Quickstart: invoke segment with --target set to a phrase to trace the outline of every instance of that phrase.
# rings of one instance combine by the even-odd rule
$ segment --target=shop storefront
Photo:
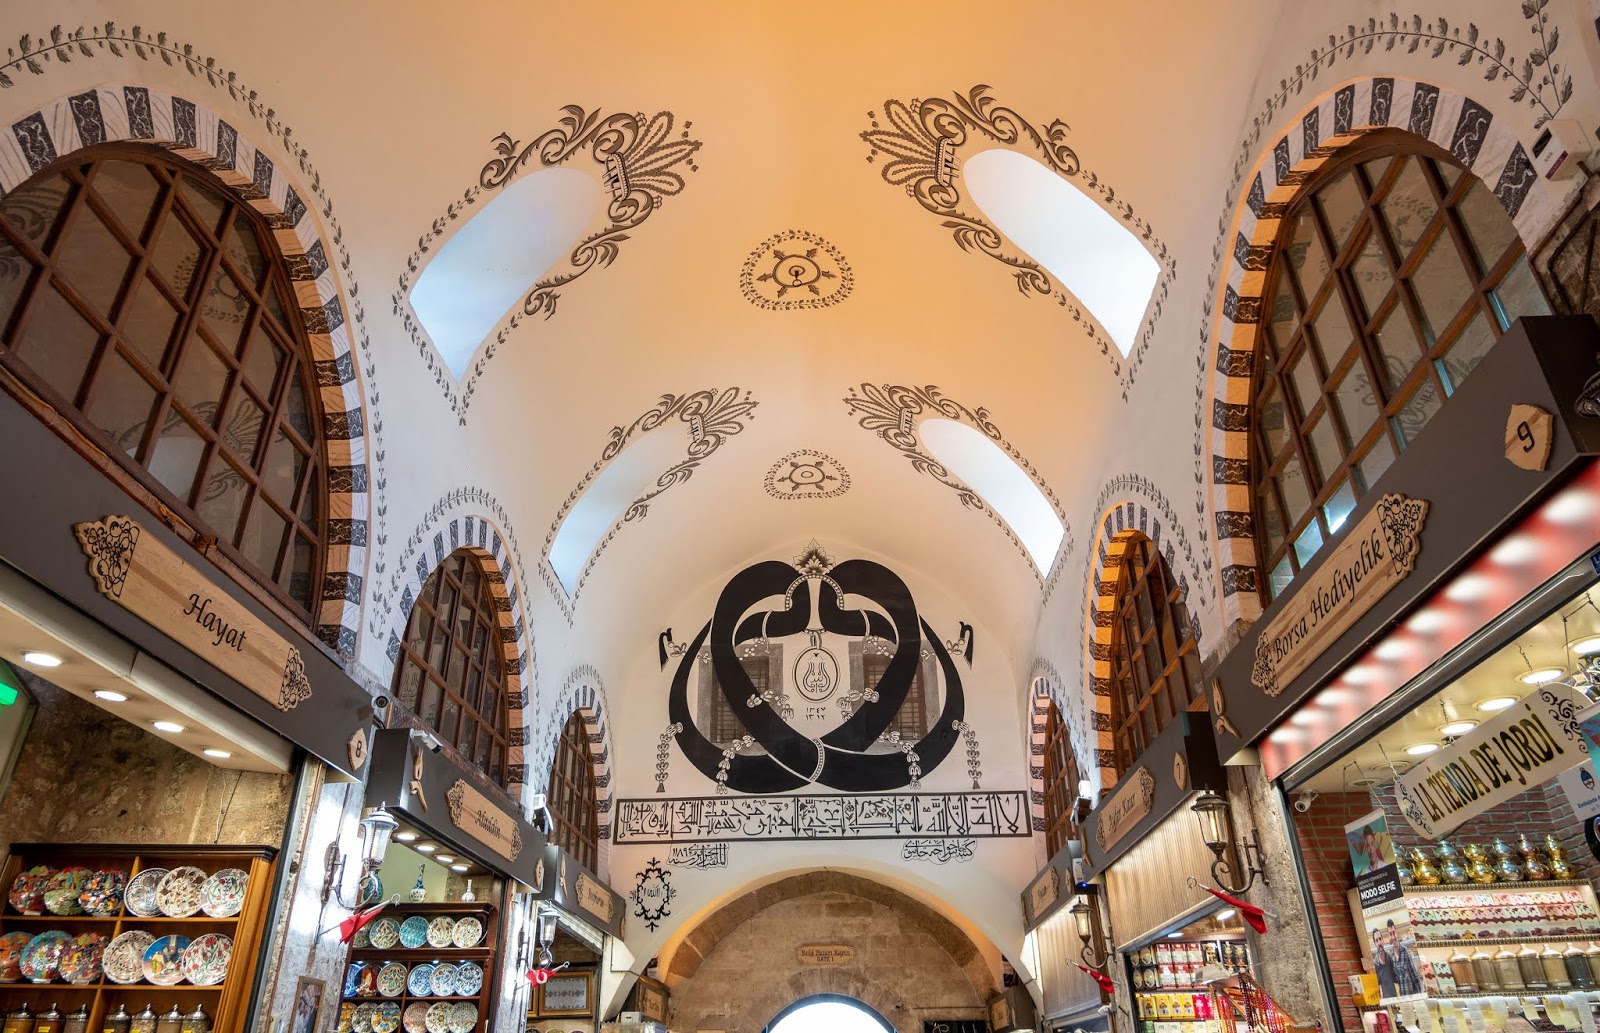
[[[1217,669],[1212,702],[1218,744],[1227,760],[1259,763],[1281,797],[1328,1007],[1347,1030],[1396,1028],[1591,1029],[1600,983],[1600,917],[1595,898],[1600,842],[1589,830],[1600,811],[1596,773],[1577,717],[1599,696],[1600,617],[1595,545],[1600,539],[1600,426],[1575,405],[1600,339],[1590,320],[1537,319],[1516,324],[1350,516],[1342,539],[1280,596]]]
[[[0,1009],[11,1028],[59,1031],[143,1028],[206,1031],[255,1028],[288,874],[281,860],[293,850],[293,802],[307,777],[358,780],[364,773],[371,725],[370,698],[318,641],[206,562],[201,554],[29,411],[0,395],[0,440],[5,440],[11,494],[0,521],[0,655],[19,672],[5,697],[29,717],[11,728],[10,779],[0,800]]]
[[[621,943],[625,911],[622,897],[564,850],[552,844],[546,846],[532,964],[534,971],[527,1000],[526,1029],[531,1033],[596,1033],[601,1018],[600,1007],[607,977],[616,978],[607,965],[608,950]],[[666,985],[657,983],[653,992],[648,986],[635,992],[634,1001],[642,1022],[664,1019],[666,1011]]]

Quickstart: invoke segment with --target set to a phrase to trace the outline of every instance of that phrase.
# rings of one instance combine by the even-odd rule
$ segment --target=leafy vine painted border
[[[553,317],[560,297],[559,289],[592,270],[608,267],[619,254],[620,244],[660,206],[663,198],[679,194],[686,184],[680,166],[697,172],[694,156],[703,143],[689,138],[692,122],[685,122],[678,139],[671,139],[676,118],[671,112],[603,114],[569,103],[555,126],[524,144],[503,131],[492,140],[493,156],[482,167],[477,181],[432,222],[407,260],[392,298],[393,310],[462,426],[479,379],[498,350],[527,317]],[[439,239],[487,192],[503,189],[531,164],[546,169],[562,165],[584,153],[599,167],[611,198],[606,209],[606,225],[584,237],[570,252],[566,267],[537,281],[515,310],[484,346],[458,389],[455,379],[440,357],[407,299],[416,278]]]
[[[918,473],[927,475],[955,492],[964,506],[984,513],[1001,529],[1027,562],[1027,567],[1042,588],[1052,587],[1074,546],[1071,526],[1056,496],[1034,466],[1005,438],[985,407],[971,408],[949,398],[936,386],[914,387],[863,382],[843,399],[849,415],[859,417],[859,424],[904,455]],[[924,450],[917,430],[921,420],[935,417],[955,420],[977,429],[1002,449],[1021,468],[1044,495],[1063,526],[1063,539],[1052,562],[1048,582],[1011,526],[976,492]]]
[[[1067,140],[1069,125],[1058,118],[1041,130],[1015,111],[994,101],[988,85],[979,84],[951,99],[940,98],[884,101],[882,120],[869,111],[870,128],[859,135],[869,146],[868,162],[883,156],[882,174],[886,182],[902,187],[928,211],[940,218],[962,250],[983,254],[1010,268],[1022,295],[1052,298],[1079,324],[1112,366],[1126,402],[1136,372],[1146,352],[1176,272],[1176,262],[1153,228],[1097,174],[1084,166]],[[1121,218],[1148,247],[1163,269],[1140,339],[1124,366],[1115,347],[1096,320],[1034,260],[1013,250],[999,230],[979,215],[963,211],[963,195],[957,186],[959,150],[976,136],[1030,153],[1061,177],[1072,180]]]
[[[663,394],[655,405],[625,426],[614,426],[600,455],[564,501],[549,528],[543,547],[540,573],[553,598],[571,625],[579,597],[600,555],[624,526],[647,517],[652,502],[674,486],[688,482],[696,469],[732,437],[742,432],[758,406],[749,391],[731,387],[721,390],[710,388],[682,395]],[[550,549],[565,518],[604,467],[640,435],[654,431],[675,418],[686,426],[690,436],[684,457],[654,479],[652,487],[631,502],[590,553],[569,597],[549,562]]]
[[[1519,11],[1538,44],[1522,57],[1510,56],[1502,37],[1484,33],[1475,22],[1457,23],[1443,16],[1426,20],[1420,15],[1391,13],[1386,20],[1370,17],[1364,25],[1348,24],[1343,33],[1330,33],[1324,46],[1315,47],[1269,95],[1238,146],[1232,176],[1219,217],[1199,323],[1200,347],[1197,351],[1193,453],[1198,536],[1203,546],[1211,539],[1206,524],[1208,500],[1205,398],[1209,381],[1211,326],[1224,261],[1231,253],[1225,242],[1243,183],[1262,137],[1275,127],[1274,117],[1325,70],[1359,52],[1370,55],[1381,42],[1387,52],[1404,45],[1406,54],[1422,53],[1435,61],[1449,54],[1459,67],[1475,63],[1483,68],[1485,82],[1503,81],[1510,85],[1509,100],[1537,110],[1531,128],[1537,129],[1559,114],[1573,93],[1573,78],[1566,66],[1553,60],[1560,42],[1559,27],[1549,23],[1548,0],[1520,0]]]
[[[92,29],[82,26],[70,31],[58,24],[39,37],[24,33],[14,47],[6,47],[6,61],[0,64],[0,88],[15,87],[13,73],[46,74],[48,64],[68,65],[76,58],[92,59],[106,53],[117,58],[135,57],[146,62],[158,59],[170,67],[179,67],[243,105],[251,117],[257,120],[295,162],[318,205],[318,213],[329,229],[328,239],[335,248],[358,353],[366,399],[366,428],[372,439],[368,455],[371,489],[369,502],[373,520],[370,537],[371,581],[376,581],[386,570],[382,551],[387,542],[387,481],[382,469],[386,455],[376,365],[365,321],[365,309],[342,227],[307,149],[294,138],[293,130],[232,70],[164,31],[149,33],[137,24],[123,31],[112,20]]]

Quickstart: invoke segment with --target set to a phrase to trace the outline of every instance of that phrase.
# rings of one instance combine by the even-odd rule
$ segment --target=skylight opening
[[[1007,149],[988,149],[964,162],[962,173],[973,200],[994,225],[1085,306],[1126,358],[1136,342],[1160,273],[1160,265],[1129,228],[1068,181],[1029,156]]]
[[[563,259],[593,220],[601,205],[601,186],[595,178],[574,169],[556,167],[525,175],[512,182],[443,244],[422,271],[410,294],[410,304],[451,372],[460,380],[484,339],[547,271]]]
[[[921,440],[931,455],[982,498],[1016,535],[1042,575],[1048,575],[1065,534],[1065,528],[1055,509],[1032,478],[1001,448],[981,432],[960,421],[936,418],[923,421],[920,425]]]
[[[687,446],[686,436],[673,425],[641,436],[611,460],[592,481],[568,511],[550,545],[547,560],[569,596],[575,593],[584,568],[607,533],[634,501],[654,487],[658,478],[674,465],[684,459]]]

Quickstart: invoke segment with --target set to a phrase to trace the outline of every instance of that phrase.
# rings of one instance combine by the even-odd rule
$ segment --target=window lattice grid
[[[281,256],[262,217],[204,172],[153,149],[106,147],[41,173],[0,199],[0,362],[192,526],[217,538],[217,547],[309,623],[320,587],[325,553],[325,449],[312,365]]]
[[[1129,770],[1148,746],[1180,711],[1205,709],[1206,702],[1193,630],[1178,586],[1150,538],[1139,535],[1130,539],[1124,548],[1116,586],[1111,648],[1114,749],[1119,772]]]
[[[1275,261],[1268,271],[1253,393],[1252,463],[1255,513],[1266,601],[1282,591],[1342,526],[1359,501],[1477,365],[1515,317],[1549,312],[1514,226],[1489,189],[1441,151],[1400,152],[1392,138],[1380,136],[1352,146],[1336,165],[1322,170],[1282,220]]]
[[[465,549],[449,555],[424,585],[408,619],[395,674],[394,695],[460,755],[502,786],[511,777],[507,762],[510,686],[504,662],[497,606],[479,558]]]
[[[747,729],[739,717],[736,708],[729,704],[713,669],[710,684],[710,707],[709,738],[716,746],[725,747],[747,735]],[[769,657],[762,655],[740,657],[739,662],[752,684],[754,693],[758,696],[769,691],[771,662]]]
[[[898,731],[902,741],[916,742],[926,735],[928,726],[927,697],[923,682],[922,666],[919,658],[904,702],[887,728],[885,734]],[[887,670],[892,656],[867,653],[862,656],[863,680],[867,688],[876,689]]]
[[[550,780],[547,805],[554,825],[553,843],[570,853],[583,865],[593,871],[598,867],[598,795],[586,725],[580,713],[573,712],[562,729]]]
[[[1077,828],[1075,816],[1081,772],[1070,739],[1069,728],[1052,701],[1048,710],[1044,748],[1044,806],[1048,856],[1052,857],[1074,837]]]

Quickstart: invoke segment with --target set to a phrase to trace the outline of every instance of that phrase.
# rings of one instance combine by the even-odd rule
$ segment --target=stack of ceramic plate
[[[145,952],[155,941],[154,935],[142,930],[128,930],[114,938],[102,953],[101,965],[106,977],[114,983],[129,984],[138,982],[143,976],[142,965]]]

